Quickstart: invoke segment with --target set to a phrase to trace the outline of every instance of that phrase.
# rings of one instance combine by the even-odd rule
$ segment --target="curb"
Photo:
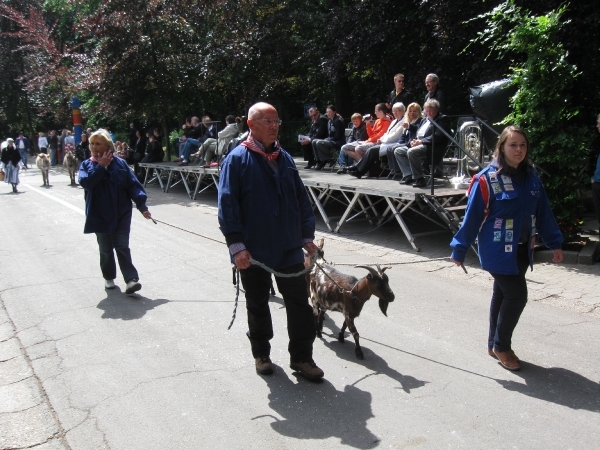
[[[588,241],[580,251],[567,250],[563,252],[563,259],[562,264],[571,264],[594,265],[597,257],[600,255],[600,246],[598,241]],[[552,259],[553,255],[552,251],[548,249],[534,251],[534,261],[537,263],[550,263]]]

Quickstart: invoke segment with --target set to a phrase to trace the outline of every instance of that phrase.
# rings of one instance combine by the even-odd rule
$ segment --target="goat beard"
[[[387,309],[389,304],[390,303],[382,299],[379,299],[379,305],[380,309],[385,316],[387,317]]]

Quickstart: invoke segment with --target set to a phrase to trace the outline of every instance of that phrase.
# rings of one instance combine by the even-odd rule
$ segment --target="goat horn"
[[[384,266],[382,269],[378,263],[377,266],[376,264],[378,270],[381,275],[385,272],[385,270],[393,268],[389,266]]]
[[[354,267],[357,268],[363,268],[367,270],[374,276],[380,276],[380,274],[373,268],[369,266],[359,265],[358,265]]]

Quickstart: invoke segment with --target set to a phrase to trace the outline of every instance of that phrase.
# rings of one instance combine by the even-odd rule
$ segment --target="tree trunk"
[[[337,112],[345,119],[349,119],[354,112],[350,84],[348,76],[345,73],[339,76],[337,80],[333,85],[335,104],[337,108]]]

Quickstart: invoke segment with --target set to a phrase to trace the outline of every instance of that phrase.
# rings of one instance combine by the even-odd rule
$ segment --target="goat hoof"
[[[340,333],[338,336],[338,341],[342,343],[345,342],[345,341],[343,333]]]
[[[364,356],[362,351],[360,350],[356,350],[356,355],[357,359],[364,360]]]
[[[318,338],[322,338],[322,333],[319,331],[317,331],[316,335]]]

